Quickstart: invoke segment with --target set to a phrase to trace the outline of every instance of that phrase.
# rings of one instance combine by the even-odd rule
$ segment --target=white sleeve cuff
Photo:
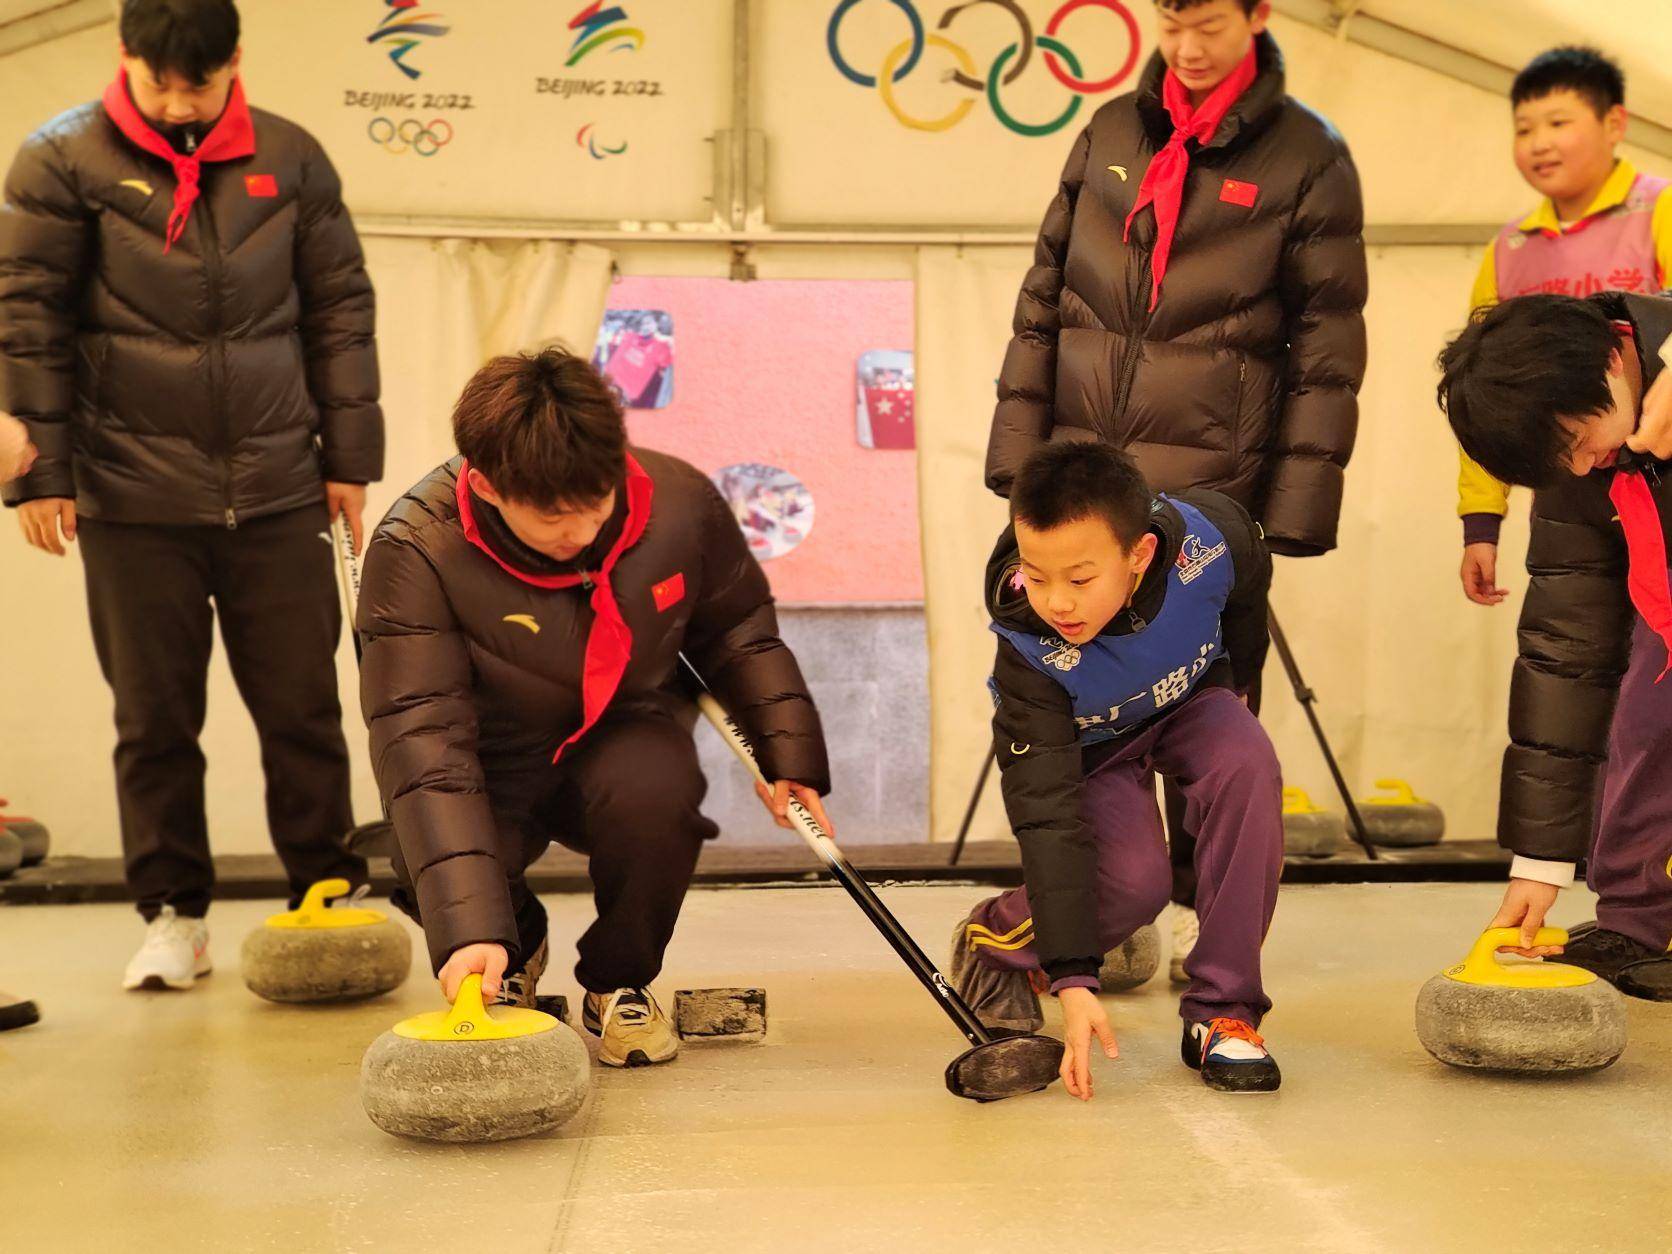
[[[1669,339],[1660,346],[1659,354],[1663,363],[1672,366],[1672,339]]]
[[[1545,860],[1516,855],[1512,861],[1510,872],[1510,878],[1530,880],[1562,888],[1570,887],[1575,880],[1576,863],[1570,862]]]

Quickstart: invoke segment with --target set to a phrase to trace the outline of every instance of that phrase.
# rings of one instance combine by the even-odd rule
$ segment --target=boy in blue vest
[[[1260,949],[1274,910],[1282,859],[1281,774],[1273,746],[1242,698],[1261,672],[1267,648],[1266,602],[1272,563],[1260,527],[1229,497],[1205,489],[1155,497],[1130,458],[1106,444],[1070,441],[1042,447],[1024,461],[1010,493],[1012,526],[1001,537],[987,568],[986,595],[998,644],[993,676],[995,746],[1008,816],[1021,847],[1025,886],[979,903],[954,932],[952,979],[983,1022],[998,1032],[1036,1032],[1043,1023],[1037,992],[1048,988],[1061,1003],[1066,1047],[1061,1075],[1070,1094],[1090,1099],[1089,1055],[1094,1033],[1111,1059],[1118,1053],[1108,1018],[1097,997],[1102,956],[1156,916],[1168,899],[1173,878],[1155,793],[1155,775],[1176,782],[1186,796],[1195,852],[1200,939],[1187,959],[1182,1060],[1221,1091],[1273,1091],[1281,1075],[1256,1029],[1270,1005],[1261,985]]]

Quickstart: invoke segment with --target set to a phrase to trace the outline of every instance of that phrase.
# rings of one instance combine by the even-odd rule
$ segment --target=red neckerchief
[[[1143,209],[1153,203],[1158,233],[1153,253],[1150,310],[1156,308],[1180,213],[1184,184],[1190,162],[1187,140],[1195,139],[1199,145],[1209,142],[1235,102],[1257,77],[1256,54],[1252,47],[1242,63],[1208,95],[1199,108],[1192,108],[1187,88],[1170,68],[1164,77],[1162,97],[1175,130],[1165,146],[1153,157],[1142,179],[1135,202],[1126,219],[1123,241],[1128,241],[1134,220]]]
[[[588,574],[537,575],[517,570],[496,553],[482,537],[474,512],[473,497],[468,485],[469,462],[461,461],[455,493],[462,527],[467,540],[514,578],[536,587],[554,590],[589,585],[595,618],[585,646],[582,683],[583,725],[555,750],[553,764],[596,723],[616,693],[631,656],[632,634],[619,609],[609,578],[620,557],[641,539],[650,518],[654,482],[630,453],[626,459],[627,514],[620,536],[605,557],[598,571]]]
[[[199,182],[202,162],[231,160],[253,156],[256,150],[253,123],[240,80],[235,80],[223,115],[192,155],[179,154],[136,108],[128,89],[125,67],[103,93],[103,106],[108,116],[127,139],[137,147],[169,163],[177,180],[172,211],[165,231],[165,254],[183,233],[193,207],[200,194]]]
[[[1662,524],[1654,495],[1643,473],[1635,468],[1622,468],[1614,473],[1608,491],[1625,535],[1628,553],[1628,593],[1636,611],[1666,643],[1669,651],[1668,662],[1656,680],[1657,684],[1672,667],[1672,575],[1668,569],[1668,557]],[[1636,352],[1634,327],[1628,322],[1614,322],[1612,326],[1622,339],[1621,352]]]

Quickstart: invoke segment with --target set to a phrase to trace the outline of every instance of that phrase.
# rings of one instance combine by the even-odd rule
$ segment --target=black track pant
[[[203,916],[210,905],[214,882],[204,805],[205,758],[198,744],[206,713],[206,685],[216,613],[233,676],[258,732],[266,784],[266,812],[270,835],[288,876],[293,907],[310,883],[334,876],[365,883],[366,863],[348,851],[343,838],[352,824],[348,756],[342,731],[335,656],[342,625],[326,509],[322,504],[242,523],[237,529],[105,523],[83,518],[79,530],[96,653],[114,694],[117,731],[116,779],[127,880],[142,915],[149,920],[166,904],[187,916]]]
[[[1186,798],[1174,782],[1167,778],[1163,786],[1169,854],[1173,869],[1173,886],[1171,899],[1174,903],[1194,910],[1197,897],[1197,878],[1195,868],[1196,837],[1187,830],[1185,823]],[[1247,695],[1249,709],[1258,716],[1261,705],[1261,679],[1256,677]]]

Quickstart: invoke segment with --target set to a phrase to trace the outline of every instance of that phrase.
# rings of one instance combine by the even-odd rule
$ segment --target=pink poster
[[[869,449],[856,434],[856,364],[879,344],[913,344],[913,285],[904,281],[733,281],[704,278],[625,278],[611,288],[611,311],[655,311],[677,330],[677,382],[663,407],[628,410],[629,433],[635,443],[683,457],[719,483],[781,601],[793,603],[918,602],[923,596],[916,482],[916,454],[907,438],[909,419],[896,405],[903,377],[886,372],[877,378],[892,395],[879,396]]]

